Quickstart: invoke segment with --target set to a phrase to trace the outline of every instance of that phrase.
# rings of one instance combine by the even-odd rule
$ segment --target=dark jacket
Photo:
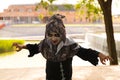
[[[42,49],[47,47],[41,47],[46,45],[40,45],[44,43],[42,42],[43,43],[35,44],[29,44],[28,43],[27,48],[30,52],[29,58],[30,57],[34,56],[33,55],[41,52],[41,53],[47,60],[46,64],[46,80],[72,80],[72,60],[74,55],[76,55],[86,61],[88,61],[94,65],[96,66],[98,63],[98,53],[100,53],[96,51],[91,49],[87,49],[75,44],[76,43],[69,44],[71,45],[63,45],[61,49],[60,47],[59,53],[58,51],[57,55],[65,53],[65,54],[69,54],[69,53],[71,54],[67,56],[70,56],[62,59],[59,59],[59,56],[57,60],[56,58],[54,59],[50,59],[46,57],[45,56],[43,50],[44,52],[44,49]],[[47,48],[47,49],[49,49],[48,45]],[[46,48],[45,50],[45,52],[46,52]],[[69,42],[71,43],[71,41]],[[55,55],[54,56],[55,58]]]

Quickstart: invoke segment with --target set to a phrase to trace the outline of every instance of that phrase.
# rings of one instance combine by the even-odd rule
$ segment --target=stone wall
[[[92,48],[102,52],[106,54],[108,54],[108,50],[106,38],[106,34],[105,33],[101,33],[99,34],[86,34],[85,41],[86,39],[86,42],[88,45],[89,46]],[[119,37],[120,33],[115,33],[114,36],[115,38],[116,48],[119,59],[120,57],[120,38]]]

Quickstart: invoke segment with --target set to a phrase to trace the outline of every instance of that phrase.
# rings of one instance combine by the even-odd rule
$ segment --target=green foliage
[[[41,14],[40,13],[38,17],[40,18],[38,19],[43,19],[43,15]]]
[[[73,9],[74,6],[71,4],[63,4],[63,5],[66,11],[67,10]]]
[[[46,0],[41,0],[36,6],[36,10],[40,8],[41,7],[45,8],[44,9],[49,11],[50,8],[50,10],[53,9],[51,10],[57,9],[53,7],[52,4],[55,0],[48,0],[44,1]]]
[[[25,41],[23,40],[0,40],[0,54],[7,52],[13,51],[14,49],[12,45],[15,41],[16,42],[20,44],[24,44]]]
[[[82,17],[81,15],[86,14],[85,16],[88,20],[90,22],[94,22],[94,18],[95,20],[99,20],[102,16],[101,17],[102,11],[97,1],[95,0],[81,0],[80,2],[75,5],[75,8],[78,14],[79,12],[79,15],[77,16]]]

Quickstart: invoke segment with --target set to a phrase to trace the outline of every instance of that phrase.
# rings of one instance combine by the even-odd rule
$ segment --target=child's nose
[[[52,37],[52,41],[55,41],[56,39],[53,35]]]

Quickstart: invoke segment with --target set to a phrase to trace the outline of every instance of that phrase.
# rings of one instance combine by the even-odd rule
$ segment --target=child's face
[[[60,43],[61,39],[60,34],[54,32],[50,32],[47,36],[47,37],[53,45],[58,45]]]

